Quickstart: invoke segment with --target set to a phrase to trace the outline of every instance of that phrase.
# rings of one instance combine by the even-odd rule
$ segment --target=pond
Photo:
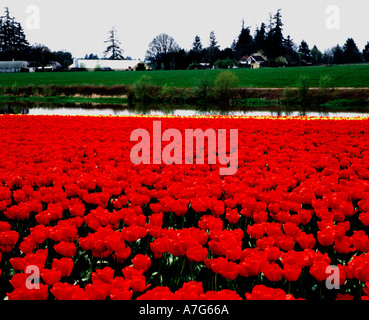
[[[173,106],[169,105],[139,106],[133,107],[126,105],[79,104],[70,103],[66,104],[58,104],[27,102],[1,102],[0,107],[0,114],[17,114],[40,115],[65,115],[116,116],[151,115],[163,116],[167,115],[180,116],[213,115],[252,116],[298,116],[321,117],[361,117],[365,116],[369,117],[369,108],[351,108],[347,110],[321,109],[308,109],[300,107],[264,106],[222,109],[217,107],[205,106]]]

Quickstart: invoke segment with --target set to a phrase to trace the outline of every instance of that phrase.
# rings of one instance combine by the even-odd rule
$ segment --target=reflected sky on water
[[[305,109],[297,107],[291,108],[279,106],[263,107],[238,107],[233,110],[207,106],[174,106],[168,105],[140,106],[130,107],[127,105],[94,105],[90,104],[80,105],[71,103],[65,104],[28,103],[12,102],[1,102],[0,107],[0,114],[18,114],[41,115],[53,115],[74,116],[78,115],[97,116],[125,116],[140,115],[163,116],[167,115],[180,116],[219,115],[244,116],[299,116],[322,117],[358,117],[369,116],[369,108],[353,108],[349,110],[323,110]]]
[[[174,109],[169,112],[168,111],[154,110],[145,110],[145,112],[141,112],[141,110],[123,109],[119,110],[115,109],[103,109],[99,108],[95,109],[71,108],[57,108],[53,109],[39,108],[33,108],[29,110],[29,115],[79,115],[102,116],[123,116],[138,115],[142,114],[156,116],[163,116],[167,115],[182,116],[211,115],[253,116],[291,116],[330,117],[354,117],[369,116],[369,113],[362,112],[346,111],[329,112],[307,111],[255,111],[257,110],[249,111],[223,111],[213,110],[206,111],[198,110]]]

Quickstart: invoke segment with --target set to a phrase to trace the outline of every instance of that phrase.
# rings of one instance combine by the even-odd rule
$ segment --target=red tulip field
[[[328,301],[345,299],[362,300],[369,298],[369,119],[262,117],[257,118],[224,116],[192,117],[116,117],[3,115],[0,119],[0,299],[17,300],[293,300],[299,299]],[[132,131],[141,128],[153,136],[153,121],[160,121],[162,131],[173,128],[180,132],[184,142],[186,129],[238,130],[237,171],[231,175],[220,175],[220,168],[227,168],[226,163],[212,161],[219,152],[204,145],[204,156],[173,164],[162,163],[135,164],[130,160],[131,151],[137,143],[130,140]],[[160,146],[153,145],[148,151],[151,159],[156,147],[162,151],[171,139],[163,139]],[[227,147],[228,156],[236,150]],[[183,152],[181,159],[189,156]]]

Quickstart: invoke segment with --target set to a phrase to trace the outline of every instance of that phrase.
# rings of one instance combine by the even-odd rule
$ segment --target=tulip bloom
[[[286,264],[283,269],[284,273],[283,274],[284,278],[288,281],[296,281],[299,279],[301,272],[301,267],[297,265],[294,265]]]
[[[208,254],[208,250],[200,245],[195,245],[190,247],[186,252],[186,254],[187,258],[191,261],[200,262],[205,260]]]
[[[151,259],[146,255],[138,254],[132,259],[132,263],[135,269],[140,270],[146,271],[150,268],[151,264]]]
[[[280,280],[284,273],[283,270],[277,264],[273,263],[267,263],[263,266],[262,271],[262,272],[269,281],[271,281],[276,282]]]
[[[69,242],[63,241],[55,245],[54,246],[54,250],[58,253],[66,257],[72,258],[76,253],[76,249],[77,250],[76,246],[73,242]]]
[[[51,269],[43,269],[41,273],[41,277],[46,284],[50,286],[51,286],[60,281],[62,275],[61,271],[55,268]]]

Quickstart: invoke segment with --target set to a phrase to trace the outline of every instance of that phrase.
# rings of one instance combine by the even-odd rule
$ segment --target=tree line
[[[299,45],[295,44],[290,35],[283,37],[283,26],[281,10],[279,9],[274,15],[270,14],[269,23],[260,23],[253,35],[249,27],[246,27],[244,21],[237,39],[228,47],[221,50],[213,30],[210,34],[208,45],[204,46],[199,36],[196,34],[191,50],[186,50],[180,47],[172,37],[164,33],[157,36],[150,42],[146,55],[146,60],[151,63],[154,69],[171,70],[175,69],[216,68],[229,68],[236,67],[241,58],[257,53],[266,58],[266,65],[272,67],[317,65],[324,64],[339,64],[369,62],[369,42],[365,45],[364,51],[360,51],[353,38],[348,38],[343,46],[339,45],[321,52],[315,44],[311,49],[304,39]],[[0,17],[0,61],[21,60],[27,60],[33,66],[45,68],[52,60],[59,63],[62,70],[73,63],[72,53],[65,51],[51,51],[47,46],[40,44],[30,45],[26,38],[24,31],[20,23],[10,16],[9,9],[5,7],[5,14]],[[117,60],[124,59],[121,44],[118,39],[116,29],[112,28],[109,32],[109,38],[104,42],[108,45],[103,55],[106,59]],[[97,54],[86,54],[85,59],[98,59]]]
[[[52,61],[59,62],[58,67],[63,70],[73,63],[72,53],[63,51],[52,51],[46,46],[42,44],[35,44],[31,46],[27,40],[23,29],[20,23],[16,21],[14,17],[11,16],[8,8],[6,6],[4,15],[0,17],[0,61],[25,60],[29,62],[31,67],[39,67],[44,68]]]
[[[207,66],[219,68],[231,68],[238,65],[241,58],[247,56],[257,53],[266,58],[266,65],[272,67],[317,65],[326,64],[339,64],[369,62],[369,41],[362,52],[358,48],[353,38],[348,38],[346,42],[343,46],[338,45],[321,53],[315,44],[311,49],[304,39],[299,45],[295,44],[290,35],[284,38],[283,31],[283,26],[281,10],[279,9],[274,15],[270,15],[269,23],[261,23],[260,27],[257,27],[254,34],[251,33],[250,27],[246,27],[243,20],[241,31],[236,41],[235,39],[231,46],[222,50],[218,46],[214,31],[210,32],[209,43],[208,47],[203,47],[200,37],[196,35],[191,49],[187,51],[179,47],[172,37],[166,34],[162,34],[154,38],[150,44],[146,55],[146,59],[151,62],[156,69],[182,69],[203,67],[205,62]]]

